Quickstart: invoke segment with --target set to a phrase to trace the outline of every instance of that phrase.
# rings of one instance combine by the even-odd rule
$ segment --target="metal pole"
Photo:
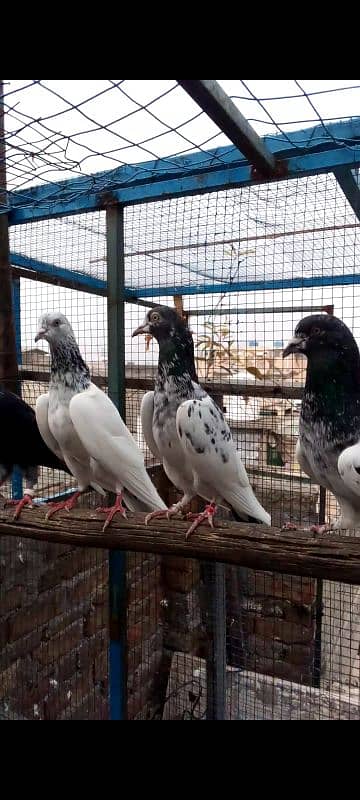
[[[321,661],[322,639],[323,596],[323,580],[318,578],[316,582],[315,623],[314,658],[313,667],[313,684],[316,688],[320,688],[321,676]],[[321,486],[320,489],[319,514],[319,523],[320,525],[325,523],[326,508],[326,489]]]
[[[332,314],[334,306],[313,305],[311,306],[279,306],[269,307],[271,306],[260,307],[226,308],[221,307],[208,309],[194,309],[188,308],[186,311],[190,317],[217,316],[268,314],[278,314],[295,313],[299,314],[312,313],[319,313],[325,311]],[[332,308],[332,312],[327,310]]]
[[[225,575],[225,565],[216,562],[215,564],[203,563],[202,568],[203,578],[206,589],[206,627],[208,643],[206,667],[207,679],[207,701],[206,716],[207,720],[225,720],[226,696],[226,598]]]
[[[16,342],[16,350],[17,364],[20,365],[22,360],[21,327],[20,285],[20,278],[16,278],[12,277],[12,296],[14,315],[15,332]],[[13,472],[12,481],[12,495],[14,499],[21,499],[23,495],[23,479],[22,472],[16,467]],[[17,381],[17,394],[21,397],[21,382]]]
[[[274,155],[267,148],[264,143],[231,99],[215,80],[177,80],[180,85],[240,151],[265,176],[274,176],[276,172],[276,163]]]
[[[334,174],[345,196],[356,216],[360,221],[360,193],[358,180],[356,180],[350,166],[347,168],[341,168],[334,170]]]
[[[124,209],[120,205],[106,209],[107,251],[108,322],[108,379],[109,395],[125,420],[125,336],[124,313]],[[126,554],[119,551],[109,551],[109,663],[110,683],[109,687],[110,713],[110,720],[125,720],[127,715],[127,664],[126,571]]]
[[[15,393],[19,391],[18,378],[18,369],[16,353],[15,330],[13,312],[11,271],[10,264],[7,205],[6,176],[6,158],[3,92],[3,81],[0,81],[0,288],[0,385]]]

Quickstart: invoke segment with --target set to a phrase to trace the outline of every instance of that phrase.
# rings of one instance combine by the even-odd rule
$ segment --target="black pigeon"
[[[296,452],[297,459],[303,471],[316,483],[324,487],[334,494],[340,506],[342,516],[331,525],[332,529],[355,528],[360,527],[360,356],[358,347],[352,333],[342,321],[332,316],[319,314],[306,317],[297,325],[294,336],[283,352],[283,358],[292,353],[301,353],[307,356],[307,375],[300,415],[299,436]],[[324,530],[329,526],[320,526]]]
[[[150,334],[157,339],[159,346],[158,374],[155,383],[155,391],[147,393],[143,399],[141,409],[141,421],[146,442],[153,454],[162,462],[165,472],[173,484],[184,493],[182,500],[168,510],[154,512],[146,518],[163,515],[170,516],[183,511],[197,494],[209,502],[202,514],[196,516],[194,524],[188,529],[187,536],[203,521],[207,520],[211,526],[217,503],[232,510],[238,518],[255,520],[270,525],[270,517],[255,497],[249,482],[247,474],[237,451],[228,425],[220,409],[199,384],[195,368],[193,340],[190,331],[174,309],[158,306],[148,312],[142,325],[134,331],[133,336],[143,333]]]
[[[27,504],[31,506],[38,477],[38,467],[42,466],[69,472],[65,464],[56,457],[49,449],[41,437],[36,421],[35,414],[31,407],[18,396],[6,391],[0,391],[0,486],[10,478],[15,466],[19,467],[23,474],[25,481],[24,497],[19,501],[7,501],[6,505],[11,504],[16,505],[14,519],[18,518],[23,507]]]

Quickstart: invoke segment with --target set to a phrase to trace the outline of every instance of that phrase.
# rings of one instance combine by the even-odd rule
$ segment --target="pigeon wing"
[[[162,462],[162,458],[155,441],[153,433],[154,396],[154,391],[149,391],[144,395],[141,403],[140,414],[142,429],[147,446],[155,458],[161,462]]]
[[[49,398],[49,394],[43,394],[37,398],[35,411],[37,424],[41,435],[46,445],[62,462],[64,459],[60,446],[50,430],[48,422]]]
[[[112,475],[114,479],[114,492],[117,484],[126,489],[150,510],[162,510],[167,508],[160,498],[145,469],[143,457],[135,441],[109,397],[91,383],[89,388],[73,397],[69,406],[69,412],[75,429],[86,451],[97,462],[107,475]]]
[[[176,419],[177,430],[185,455],[190,462],[199,484],[199,494],[201,485],[208,487],[213,491],[213,497],[221,497],[240,515],[249,515],[268,525],[271,523],[270,515],[264,510],[256,498],[252,489],[245,469],[233,441],[229,427],[222,413],[207,394],[203,399],[186,401],[179,406]]]

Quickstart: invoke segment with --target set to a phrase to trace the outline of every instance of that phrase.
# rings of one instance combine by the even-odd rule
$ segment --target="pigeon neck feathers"
[[[185,330],[172,330],[169,338],[159,339],[159,356],[158,367],[157,388],[163,388],[166,381],[171,377],[176,384],[181,385],[184,391],[187,387],[190,393],[192,390],[192,382],[198,383],[198,379],[195,367],[193,339],[189,331]]]
[[[51,343],[51,379],[53,383],[62,383],[67,387],[74,390],[81,391],[89,387],[91,382],[89,369],[81,356],[79,348],[76,341],[69,336],[67,339],[60,341],[55,344]]]
[[[351,420],[351,431],[360,431],[360,355],[355,341],[353,347],[347,344],[336,350],[325,349],[321,352],[313,353],[308,360],[307,374],[301,413],[302,418],[305,422],[322,421],[327,428],[330,437],[338,438],[347,437],[349,433],[349,424]]]

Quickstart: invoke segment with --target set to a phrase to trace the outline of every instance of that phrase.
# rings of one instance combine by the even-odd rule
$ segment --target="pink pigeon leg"
[[[52,506],[46,515],[45,519],[48,520],[56,513],[61,510],[65,510],[69,511],[73,509],[77,503],[78,498],[83,493],[77,490],[71,498],[65,501],[48,504]]]
[[[211,501],[211,503],[206,506],[203,512],[196,514],[189,513],[187,516],[188,519],[194,519],[194,521],[186,533],[186,540],[192,534],[201,523],[207,521],[210,527],[214,528],[213,518],[217,510],[217,505],[216,507],[215,501]]]
[[[120,513],[126,520],[127,517],[126,510],[122,504],[122,499],[123,495],[121,493],[116,496],[116,500],[114,505],[109,507],[100,507],[96,508],[96,511],[107,514],[108,515],[103,527],[103,533],[107,529],[116,513]]]

